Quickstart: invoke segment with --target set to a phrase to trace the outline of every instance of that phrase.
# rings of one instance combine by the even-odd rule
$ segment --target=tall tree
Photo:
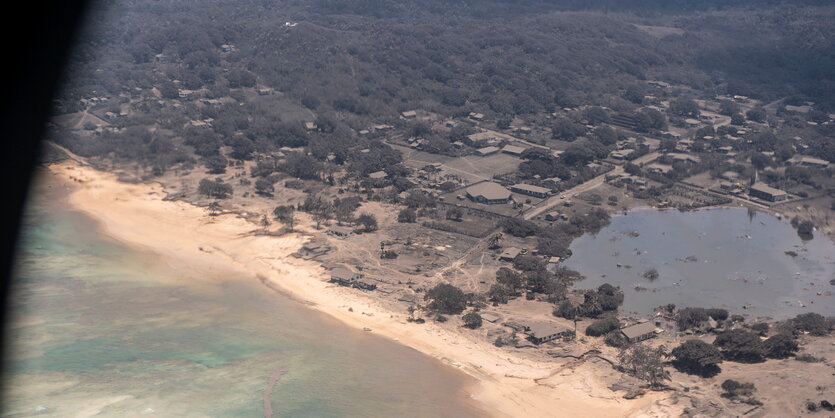
[[[278,206],[274,209],[273,213],[274,217],[286,226],[290,232],[292,232],[295,224],[295,208],[291,205],[284,205],[282,206]]]

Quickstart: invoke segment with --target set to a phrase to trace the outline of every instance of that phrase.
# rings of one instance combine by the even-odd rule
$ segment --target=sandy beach
[[[499,416],[553,417],[650,416],[676,415],[679,408],[668,400],[668,392],[651,392],[635,400],[622,399],[622,394],[611,391],[600,378],[605,373],[613,373],[612,369],[592,364],[571,368],[555,362],[533,361],[495,347],[484,341],[428,323],[417,325],[406,322],[406,313],[389,311],[373,298],[351,290],[337,287],[327,282],[325,271],[317,262],[298,259],[291,256],[309,237],[313,223],[301,216],[297,233],[274,236],[256,233],[262,228],[233,213],[210,217],[204,209],[181,201],[165,201],[166,194],[160,184],[130,184],[117,181],[116,175],[99,171],[76,162],[69,161],[50,165],[50,172],[72,188],[68,201],[71,206],[97,220],[105,233],[118,241],[161,254],[172,263],[181,263],[199,272],[234,272],[230,280],[260,280],[268,288],[285,294],[354,328],[371,328],[374,333],[396,341],[459,369],[476,379],[478,385],[468,389],[474,399],[482,404],[486,414]]]

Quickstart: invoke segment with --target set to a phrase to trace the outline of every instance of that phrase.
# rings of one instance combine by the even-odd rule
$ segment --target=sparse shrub
[[[822,336],[826,335],[830,332],[831,324],[826,318],[819,314],[815,313],[805,313],[790,319],[783,323],[781,328],[786,332],[796,335],[802,332],[807,332],[812,335],[817,336]]]
[[[736,329],[723,332],[717,336],[713,344],[721,349],[725,359],[742,362],[758,362],[762,361],[766,353],[765,347],[757,334],[743,329]]]
[[[577,314],[577,308],[572,305],[567,299],[558,305],[553,312],[553,316],[561,317],[567,319],[574,319]]]
[[[680,310],[676,316],[676,323],[679,329],[683,331],[689,329],[699,327],[703,323],[707,321],[709,317],[705,309],[701,308],[688,307]]]
[[[755,323],[750,325],[748,328],[757,333],[761,336],[765,336],[767,333],[769,329],[769,324],[764,322],[758,322],[760,323]]]
[[[754,383],[748,383],[736,381],[737,380],[728,379],[723,382],[721,386],[725,393],[722,394],[722,396],[730,398],[736,398],[742,396],[751,396],[756,389]]]
[[[816,357],[810,354],[806,353],[795,356],[795,360],[803,362],[813,363],[824,362],[825,358],[820,357]]]
[[[619,330],[615,330],[606,334],[604,341],[608,346],[619,348],[623,348],[629,345],[629,341],[627,337]]]
[[[672,350],[671,354],[675,359],[674,364],[684,371],[702,376],[709,376],[714,375],[720,371],[718,366],[723,360],[722,355],[718,348],[701,340],[691,339]]]
[[[472,329],[478,328],[482,326],[483,321],[481,317],[478,313],[472,311],[463,315],[462,318],[465,327]]]
[[[777,334],[765,340],[763,343],[767,358],[786,358],[795,354],[800,347],[792,335],[782,334]]]
[[[427,307],[431,310],[443,314],[458,314],[463,311],[466,306],[466,297],[463,291],[455,286],[447,283],[441,283],[426,292],[423,299],[431,301]]]
[[[417,215],[414,209],[407,207],[400,211],[397,218],[398,222],[403,223],[414,223],[417,219]]]
[[[586,328],[585,333],[586,335],[595,337],[604,335],[605,334],[618,329],[620,324],[617,318],[612,317],[608,317],[595,321]]]
[[[728,311],[724,309],[715,308],[711,308],[706,310],[707,315],[717,321],[722,321],[727,319],[729,315]]]

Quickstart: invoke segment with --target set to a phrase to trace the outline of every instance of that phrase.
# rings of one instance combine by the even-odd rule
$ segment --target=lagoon
[[[648,315],[656,307],[670,302],[680,307],[693,306],[723,308],[735,313],[779,319],[807,312],[817,312],[824,315],[835,315],[835,287],[828,282],[835,277],[835,245],[821,233],[809,241],[802,240],[786,219],[741,208],[718,208],[686,212],[648,209],[635,210],[612,218],[611,224],[595,234],[587,234],[575,240],[570,248],[574,254],[563,264],[587,276],[584,280],[575,284],[575,288],[592,288],[606,282],[621,287],[625,294],[623,311]],[[660,275],[654,280],[643,278],[644,272],[655,268]],[[785,252],[798,253],[794,257]]]

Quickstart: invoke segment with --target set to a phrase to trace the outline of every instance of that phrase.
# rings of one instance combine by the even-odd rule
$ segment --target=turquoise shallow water
[[[99,234],[93,221],[79,213],[65,210],[59,186],[44,180],[38,187],[28,212],[18,254],[18,266],[12,298],[13,318],[7,345],[7,375],[3,377],[3,416],[72,416],[81,412],[99,412],[101,416],[198,416],[253,417],[264,416],[263,395],[271,374],[285,369],[269,398],[274,417],[310,417],[474,416],[481,415],[464,390],[471,379],[413,350],[366,332],[352,330],[283,296],[272,293],[253,280],[206,280],[170,266],[155,256],[118,244]]]
[[[689,212],[648,210],[633,211],[623,216],[612,217],[612,223],[596,234],[587,234],[574,241],[570,247],[574,254],[564,264],[583,273],[587,278],[575,285],[580,288],[596,287],[605,282],[622,287],[625,293],[624,310],[646,314],[662,304],[725,308],[735,313],[782,318],[806,312],[814,312],[835,316],[835,287],[828,282],[835,277],[835,245],[821,234],[809,241],[802,240],[787,220],[741,208],[722,208]],[[651,282],[641,275],[652,267],[659,271],[659,278]],[[786,255],[786,250],[797,252],[797,257]]]

